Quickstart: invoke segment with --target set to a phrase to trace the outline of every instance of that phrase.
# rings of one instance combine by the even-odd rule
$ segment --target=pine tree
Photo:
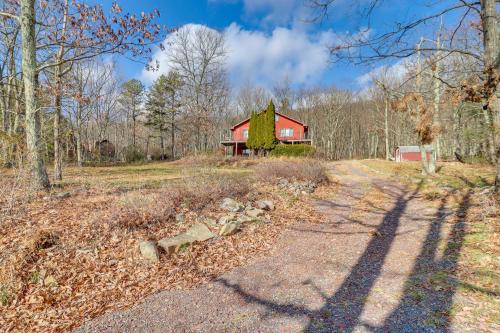
[[[171,157],[175,159],[175,136],[177,117],[180,112],[181,103],[180,102],[181,97],[180,94],[182,86],[182,82],[178,73],[172,71],[167,75],[162,75],[155,81],[148,94],[146,102],[147,118],[146,125],[158,129],[162,133],[170,129],[171,139]]]
[[[275,148],[277,142],[276,138],[275,127],[275,107],[273,101],[271,100],[265,113],[263,124],[264,131],[263,136],[263,148],[267,150],[271,150]]]
[[[252,149],[256,149],[255,143],[256,141],[256,130],[257,122],[256,118],[257,114],[254,112],[252,112],[250,118],[249,128],[248,132],[248,136],[246,144],[247,148]]]

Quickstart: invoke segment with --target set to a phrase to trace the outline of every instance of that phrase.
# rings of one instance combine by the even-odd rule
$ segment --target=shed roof
[[[396,148],[400,150],[400,152],[405,153],[416,152],[420,152],[420,147],[415,145],[416,146],[397,146]],[[424,145],[424,147],[425,151],[430,152],[434,151],[432,145]]]

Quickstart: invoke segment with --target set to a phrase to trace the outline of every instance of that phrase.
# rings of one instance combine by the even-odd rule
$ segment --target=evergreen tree
[[[142,101],[143,101],[144,87],[140,81],[136,79],[133,79],[126,82],[122,85],[122,89],[121,94],[119,100],[122,107],[128,111],[132,120],[132,144],[135,150],[136,144],[136,125],[137,119],[140,114]]]
[[[164,131],[170,130],[171,140],[171,152],[172,158],[175,158],[175,132],[177,127],[176,124],[181,105],[181,97],[182,81],[177,72],[172,71],[167,75],[161,75],[153,84],[148,94],[146,102],[146,109],[148,112],[146,125],[158,129],[161,136]]]
[[[277,143],[275,132],[275,107],[273,102],[271,101],[267,109],[259,113],[253,112],[250,118],[249,136],[246,144],[248,148],[252,149],[263,150],[273,150]]]
[[[263,121],[263,126],[264,130],[262,144],[264,149],[269,150],[274,149],[277,143],[275,129],[275,107],[273,101],[271,100],[265,113]]]
[[[257,123],[256,118],[257,114],[253,111],[250,116],[250,120],[248,133],[248,137],[246,143],[247,148],[252,149],[256,149],[255,140],[256,142],[256,129]]]

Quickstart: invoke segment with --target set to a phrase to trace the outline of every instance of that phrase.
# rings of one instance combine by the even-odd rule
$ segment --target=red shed
[[[420,161],[421,157],[420,146],[397,146],[394,150],[394,154],[396,162],[411,161]],[[433,147],[429,145],[425,145],[424,148],[426,150],[427,160],[429,160],[431,155],[433,152]]]
[[[293,144],[297,143],[306,144],[312,144],[312,140],[309,135],[308,126],[301,122],[283,114],[276,112],[275,128],[278,141],[282,144]],[[248,138],[248,133],[250,122],[250,118],[248,118],[243,121],[233,126],[230,130],[231,132],[230,137],[222,138],[221,144],[226,147],[231,147],[233,155],[249,155],[250,151],[246,146],[246,142]]]

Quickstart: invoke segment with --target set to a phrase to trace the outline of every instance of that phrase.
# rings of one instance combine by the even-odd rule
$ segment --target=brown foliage
[[[148,295],[162,290],[190,288],[210,280],[270,250],[284,226],[298,220],[319,219],[306,201],[298,205],[287,196],[280,196],[272,191],[272,187],[263,185],[257,189],[256,198],[266,198],[274,201],[277,209],[269,213],[273,223],[246,225],[238,234],[208,242],[194,244],[184,251],[169,256],[162,254],[158,264],[147,264],[140,257],[137,247],[140,240],[147,239],[157,240],[183,232],[193,224],[212,214],[220,214],[217,205],[220,195],[237,196],[246,192],[248,183],[240,183],[241,174],[216,177],[209,172],[200,172],[201,180],[187,180],[160,190],[145,190],[127,193],[131,199],[149,201],[145,206],[160,210],[167,200],[165,196],[169,192],[176,198],[184,200],[183,195],[190,195],[190,207],[199,207],[211,202],[216,203],[198,212],[188,210],[184,205],[174,207],[186,214],[186,223],[145,223],[139,228],[116,228],[110,222],[115,206],[114,201],[122,201],[125,195],[112,191],[90,190],[79,192],[60,200],[33,200],[29,202],[23,216],[0,224],[0,302],[5,302],[0,308],[0,326],[4,331],[36,332],[58,332],[69,331],[83,322],[108,312],[124,308],[138,303]],[[30,253],[29,248],[37,250],[32,260],[21,260],[22,256]],[[52,277],[51,283],[46,283],[48,276]]]
[[[439,127],[433,125],[434,110],[425,101],[422,95],[418,93],[406,93],[402,99],[394,101],[392,104],[393,109],[399,112],[409,112],[410,115],[416,119],[416,124],[415,131],[418,135],[422,144],[427,144],[431,143],[440,131]]]
[[[495,94],[497,87],[500,82],[500,72],[493,68],[487,68],[484,73],[487,79],[483,80],[478,76],[474,76],[463,82],[461,87],[462,97],[463,100],[476,103],[482,103],[487,105],[491,103],[493,98],[497,98]]]

